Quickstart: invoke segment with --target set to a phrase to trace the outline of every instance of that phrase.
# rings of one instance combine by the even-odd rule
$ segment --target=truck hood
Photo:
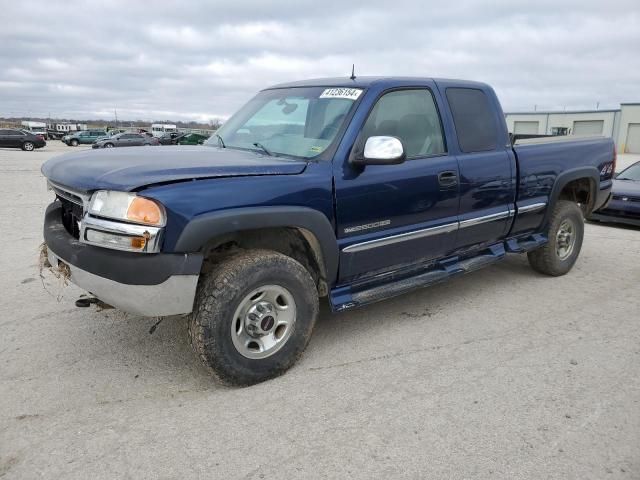
[[[101,150],[84,150],[56,157],[46,162],[42,167],[42,173],[52,182],[82,191],[109,190],[131,191],[154,184],[206,178],[244,176],[279,175],[295,175],[303,172],[307,165],[306,161],[277,157],[271,157],[255,152],[205,146],[152,146],[148,147],[126,147]]]

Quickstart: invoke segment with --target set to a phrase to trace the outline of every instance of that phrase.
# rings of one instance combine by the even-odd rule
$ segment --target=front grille
[[[70,201],[60,197],[58,198],[62,205],[62,222],[65,228],[75,239],[79,239],[80,232],[79,223],[83,216],[83,211],[82,207]]]
[[[88,206],[90,195],[69,189],[59,185],[49,182],[49,185],[55,193],[57,198],[61,203],[63,212],[62,215],[62,221],[65,228],[74,238],[79,239],[80,231],[79,223],[83,217],[85,210]]]
[[[51,187],[55,193],[58,198],[63,199],[69,202],[83,207],[83,198],[78,195],[74,193],[64,190],[57,186],[51,185]]]

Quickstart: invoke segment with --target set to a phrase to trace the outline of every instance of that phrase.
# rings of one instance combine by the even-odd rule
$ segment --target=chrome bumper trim
[[[130,224],[102,219],[90,216],[86,214],[80,223],[80,241],[87,244],[116,250],[137,252],[140,253],[158,253],[160,250],[163,228],[143,225]],[[135,249],[119,248],[114,245],[106,245],[100,242],[92,242],[87,237],[87,230],[94,230],[100,232],[105,232],[123,236],[136,237],[143,237],[147,238],[144,250]]]
[[[89,292],[102,301],[123,311],[143,316],[165,316],[190,313],[192,311],[199,275],[172,275],[165,282],[155,285],[128,285],[104,278],[81,269],[58,257],[55,253],[48,249],[48,259],[53,268],[58,268],[60,261],[69,267],[72,282],[81,288]]]

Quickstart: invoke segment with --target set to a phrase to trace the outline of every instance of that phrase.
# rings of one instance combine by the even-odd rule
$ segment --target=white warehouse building
[[[553,135],[604,135],[614,139],[618,153],[640,153],[640,103],[622,103],[620,109],[610,110],[576,111],[543,111],[504,113],[509,131],[515,134]]]

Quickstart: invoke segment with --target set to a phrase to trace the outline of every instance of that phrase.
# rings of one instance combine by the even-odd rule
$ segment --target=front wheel
[[[27,141],[22,144],[22,149],[25,151],[33,151],[35,147],[35,145],[31,142]]]
[[[559,276],[568,273],[576,262],[580,252],[584,235],[584,223],[582,211],[576,203],[564,200],[559,200],[553,210],[549,223],[548,242],[545,246],[528,253],[528,260],[533,269],[541,273],[553,276]]]
[[[75,139],[73,139],[72,141],[71,139],[71,143],[70,141],[71,146],[76,147],[79,145],[79,141]]]
[[[106,143],[104,146],[104,148],[112,148],[115,146],[111,143]]]
[[[189,317],[189,336],[192,346],[202,362],[220,382],[230,385],[251,385],[279,376],[291,367],[302,354],[308,343],[317,317],[319,300],[315,283],[309,272],[299,262],[277,252],[265,250],[254,250],[237,254],[220,263],[209,273],[203,274],[200,280],[193,311]]]

